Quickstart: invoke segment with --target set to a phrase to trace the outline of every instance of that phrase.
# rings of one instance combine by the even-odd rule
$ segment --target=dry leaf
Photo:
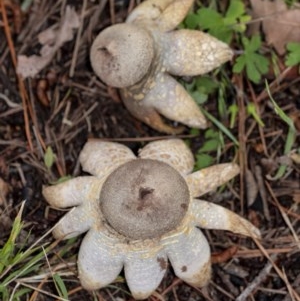
[[[285,47],[288,42],[300,42],[300,9],[294,8],[289,9],[283,0],[277,0],[273,1],[265,0],[250,0],[252,6],[253,12],[253,18],[262,18],[262,25],[268,44],[273,45],[277,52],[282,55],[286,52]]]
[[[247,204],[249,208],[255,202],[258,192],[258,187],[256,181],[252,172],[248,169],[247,169],[245,173],[246,192],[247,198]]]
[[[300,192],[297,193],[297,192],[293,194],[293,201],[298,204],[300,204]]]
[[[263,206],[263,210],[265,218],[269,221],[271,220],[268,204],[267,194],[266,187],[265,187],[263,174],[261,166],[257,165],[255,167],[255,176],[258,188],[259,193],[261,197]]]
[[[9,191],[9,186],[1,177],[0,179],[0,205],[5,204],[6,204],[6,197]]]
[[[237,252],[238,251],[238,247],[236,246],[231,246],[222,252],[218,253],[213,253],[211,256],[211,262],[214,263],[222,263],[227,261],[233,257]]]
[[[80,23],[79,17],[75,11],[73,7],[67,6],[65,15],[62,23],[58,26],[53,26],[47,29],[38,35],[39,42],[43,45],[40,51],[40,55],[24,56],[26,55],[18,55],[18,60],[17,73],[21,75],[24,78],[33,77],[39,73],[44,67],[50,63],[58,49],[66,42],[72,40],[74,34],[73,30],[79,27]]]

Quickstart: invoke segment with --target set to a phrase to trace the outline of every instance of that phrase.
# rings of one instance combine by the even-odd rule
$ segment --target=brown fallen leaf
[[[227,261],[233,257],[237,252],[238,251],[238,247],[236,246],[232,246],[219,253],[213,253],[211,256],[211,262],[214,263],[222,263]]]
[[[8,184],[1,178],[0,179],[0,205],[6,204],[6,197],[10,189]]]
[[[278,54],[282,55],[286,52],[285,47],[288,42],[300,42],[300,8],[288,8],[283,0],[276,0],[272,1],[268,0],[250,0],[253,11],[253,19],[262,19],[262,25],[268,44],[273,45],[276,50]]]
[[[248,169],[247,169],[245,173],[246,194],[247,198],[247,204],[249,208],[255,202],[258,192],[258,186],[255,178],[252,172]]]
[[[300,204],[300,192],[297,192],[293,194],[293,201],[298,204]]]
[[[43,46],[40,51],[40,55],[24,56],[26,55],[18,55],[18,60],[17,73],[21,75],[23,78],[32,77],[36,76],[44,67],[50,63],[58,49],[66,42],[72,40],[74,34],[73,30],[79,27],[80,23],[80,19],[73,7],[67,6],[66,9],[65,15],[61,24],[57,24],[47,29],[38,35],[38,40]]]

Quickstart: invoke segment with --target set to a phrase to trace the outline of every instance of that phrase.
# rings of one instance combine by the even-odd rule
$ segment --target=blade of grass
[[[295,141],[296,137],[296,130],[292,119],[288,116],[285,113],[278,105],[273,98],[271,94],[267,80],[265,81],[266,89],[270,99],[274,106],[274,110],[279,116],[288,126],[289,127],[284,148],[284,154],[286,155],[291,151]],[[287,167],[286,165],[280,165],[274,177],[268,177],[268,179],[273,180],[277,180],[283,177],[286,171]]]
[[[14,254],[15,246],[15,242],[22,228],[22,223],[21,218],[25,203],[25,200],[21,205],[21,207],[14,221],[12,229],[9,237],[7,241],[4,245],[2,249],[0,249],[0,275],[6,267],[9,266]]]
[[[53,277],[54,283],[58,292],[61,298],[62,297],[66,299],[68,299],[68,293],[65,285],[62,279],[59,274],[55,273],[54,275],[53,273]]]
[[[219,121],[213,116],[205,110],[202,107],[202,112],[217,128],[222,132],[237,146],[239,146],[239,142],[237,140],[229,130]]]

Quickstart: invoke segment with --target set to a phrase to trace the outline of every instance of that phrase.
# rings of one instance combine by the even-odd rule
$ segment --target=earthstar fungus
[[[66,182],[43,188],[43,195],[51,206],[59,208],[74,207],[58,222],[52,234],[58,239],[66,239],[87,232],[82,242],[78,257],[78,267],[79,277],[83,287],[89,290],[101,288],[113,282],[124,267],[126,281],[135,299],[146,299],[159,285],[170,261],[176,275],[184,281],[195,286],[203,286],[210,280],[210,249],[207,241],[199,228],[226,230],[252,237],[260,237],[259,230],[246,220],[229,210],[210,202],[195,199],[225,183],[239,173],[239,167],[235,164],[229,163],[217,165],[193,172],[194,160],[191,152],[182,140],[170,139],[152,142],[141,149],[137,158],[130,149],[121,144],[94,140],[87,142],[79,156],[83,170],[93,175],[77,177]]]
[[[177,133],[182,131],[183,127],[174,127],[165,123],[160,114],[170,119],[188,126],[198,128],[206,128],[207,123],[198,106],[185,90],[171,75],[178,76],[192,76],[205,74],[232,58],[233,52],[226,44],[207,34],[200,31],[183,29],[174,30],[184,18],[193,4],[194,0],[146,0],[136,7],[129,15],[125,23],[117,24],[104,29],[96,38],[91,48],[90,59],[94,71],[106,84],[120,89],[121,96],[126,107],[134,116],[158,131],[169,133]]]

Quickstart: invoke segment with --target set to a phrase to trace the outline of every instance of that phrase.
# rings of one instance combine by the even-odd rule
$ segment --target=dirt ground
[[[49,267],[61,276],[68,291],[69,300],[133,300],[122,275],[108,287],[95,292],[87,292],[80,285],[76,270],[76,256],[82,237],[66,242],[55,242],[50,233],[43,237],[65,212],[50,209],[41,195],[42,187],[68,175],[74,177],[83,174],[77,156],[88,138],[99,138],[124,143],[135,152],[147,142],[166,136],[153,130],[138,121],[127,112],[120,99],[117,90],[107,87],[93,74],[89,60],[89,49],[96,34],[102,29],[114,22],[122,22],[134,5],[134,1],[64,1],[33,1],[27,13],[22,13],[17,2],[1,1],[0,36],[0,248],[5,244],[11,232],[12,222],[20,209],[22,202],[26,200],[22,217],[24,226],[17,240],[16,250],[25,250],[40,239],[38,246],[51,247],[38,266],[24,277],[17,277],[8,284],[10,294],[16,289],[29,288],[18,300],[62,300],[53,283]],[[205,231],[213,253],[213,275],[208,287],[200,289],[189,286],[176,277],[170,267],[159,288],[148,300],[200,300],[235,300],[280,301],[299,300],[300,290],[299,222],[300,218],[300,160],[299,156],[300,100],[299,77],[297,71],[284,69],[276,76],[271,71],[268,78],[273,97],[284,112],[293,118],[298,133],[292,147],[293,154],[284,154],[288,130],[287,124],[276,114],[263,84],[253,86],[246,78],[231,73],[232,66],[229,62],[225,68],[233,84],[228,90],[228,105],[235,99],[239,106],[238,118],[232,132],[240,144],[238,151],[225,135],[225,146],[220,157],[221,162],[231,161],[236,152],[242,172],[241,176],[222,190],[205,196],[205,199],[217,202],[252,221],[262,231],[262,240],[256,244],[250,239],[220,231]],[[72,5],[79,14],[83,11],[84,22],[75,32],[74,37],[59,48],[50,63],[34,78],[21,80],[16,73],[16,54],[37,55],[41,47],[37,38],[39,33],[64,19],[66,5]],[[187,139],[195,154],[204,141],[203,133],[193,136],[188,128],[180,137]],[[250,100],[254,103],[265,126],[260,128],[255,121],[246,114],[246,105]],[[217,97],[213,94],[204,106],[209,113],[218,118]],[[53,167],[47,168],[44,162],[45,153],[49,145],[56,157]],[[272,179],[281,164],[287,165],[285,173],[278,179]],[[10,272],[20,269],[20,265],[16,265]],[[229,120],[220,120],[227,127]],[[0,284],[5,277],[0,273]],[[254,199],[250,202],[251,196],[254,192]],[[8,18],[5,24],[4,13]]]

